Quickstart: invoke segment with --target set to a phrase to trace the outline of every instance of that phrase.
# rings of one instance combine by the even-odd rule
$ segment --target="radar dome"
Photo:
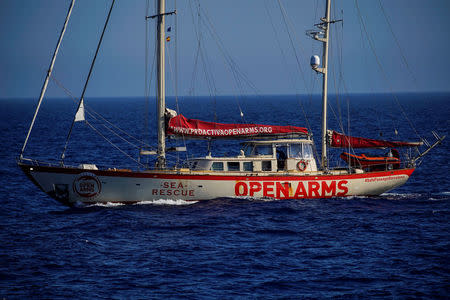
[[[313,69],[317,68],[320,64],[320,57],[318,55],[314,55],[311,57],[310,64]]]

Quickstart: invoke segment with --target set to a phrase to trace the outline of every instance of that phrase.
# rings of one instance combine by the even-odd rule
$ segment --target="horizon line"
[[[221,95],[214,95],[216,96],[208,95],[166,95],[166,98],[174,98],[178,97],[189,98],[198,97],[202,98],[209,97],[216,97],[220,98],[225,97],[259,97],[282,96],[321,96],[321,93],[305,94],[307,93],[289,94],[277,94],[247,94],[239,95],[235,94]],[[412,91],[394,92],[396,93],[388,92],[358,92],[342,93],[338,94],[334,93],[329,93],[328,96],[343,95],[385,95],[408,94],[450,94],[450,90],[448,91]],[[119,96],[112,96],[107,95],[103,96],[93,96],[85,97],[85,99],[94,99],[111,98],[115,99],[128,98],[156,98],[156,95],[149,96],[141,95]],[[29,96],[7,97],[0,97],[0,101],[5,100],[9,100],[13,99],[20,100],[26,100],[36,98],[38,98],[38,94],[37,96]],[[45,99],[54,99],[71,98],[63,95],[61,96],[57,96],[45,97]]]

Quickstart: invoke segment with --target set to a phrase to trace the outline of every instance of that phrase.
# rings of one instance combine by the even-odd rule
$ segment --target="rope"
[[[101,115],[85,105],[85,110],[90,117],[97,121],[104,121],[109,125],[120,131],[131,138],[149,148],[149,149],[156,150],[156,148],[134,137],[122,129],[110,122]],[[69,90],[63,86],[61,82],[60,82],[52,75],[52,80],[70,97],[71,97],[73,101],[78,101]],[[100,125],[104,127],[124,141],[135,148],[139,149],[140,147],[127,140],[114,131],[110,128],[103,124]],[[109,143],[114,143],[109,140],[105,138]],[[118,148],[120,147],[114,144],[114,147]],[[175,156],[170,154],[166,154],[169,156]],[[88,125],[93,126],[92,123]],[[86,124],[88,122],[85,120]],[[102,137],[105,135],[101,135]],[[120,151],[123,152],[123,150]]]
[[[197,69],[199,58],[202,65],[205,76],[205,80],[208,87],[210,96],[213,97],[214,103],[214,120],[217,121],[216,106],[216,99],[217,89],[213,79],[214,78],[209,59],[202,45],[203,36],[202,33],[205,32],[209,34],[215,42],[224,59],[225,64],[233,77],[235,86],[242,96],[244,93],[244,88],[240,81],[244,81],[247,85],[256,90],[256,88],[250,81],[247,76],[240,71],[233,59],[227,52],[216,31],[213,24],[209,18],[205,9],[201,7],[198,1],[197,8],[197,25],[194,23],[195,19],[192,5],[190,5],[190,10],[197,39],[197,50],[194,62],[194,67],[191,82],[191,86],[189,94],[193,94],[194,86],[195,88],[194,81],[196,77]],[[236,96],[236,101],[242,122],[245,122],[244,114],[238,97]],[[204,29],[206,30],[200,30],[200,28]]]
[[[399,107],[403,115],[408,122],[410,126],[413,130],[419,139],[422,140],[422,139],[412,123],[406,114],[406,113],[399,101],[397,96],[394,94],[392,86],[389,83],[389,81],[380,61],[376,53],[375,48],[371,39],[368,33],[363,19],[358,5],[357,0],[355,0],[355,5],[357,9],[358,15],[363,28],[365,34],[372,52],[375,57],[378,66],[388,87],[389,87],[391,94]]]
[[[108,142],[115,148],[130,159],[137,163],[137,164],[143,166],[141,167],[145,167],[146,166],[142,164],[137,160],[135,159],[131,156],[121,149],[105,136],[98,130],[92,125],[87,121],[85,121],[87,125]]]
[[[248,78],[238,67],[238,65],[227,51],[215,29],[213,24],[209,18],[207,12],[202,8],[204,18],[200,20],[205,20],[205,27],[215,42],[219,50],[222,54],[225,60],[225,62],[228,66],[234,79],[234,83],[241,96],[245,94],[243,86],[241,81],[245,81],[247,85],[257,91],[256,87],[253,84]],[[236,95],[235,99],[239,110],[240,117],[242,122],[245,122],[245,116],[238,98]]]
[[[145,17],[145,63],[144,92],[144,97],[145,101],[144,108],[144,126],[142,134],[142,139],[144,142],[149,131],[149,98],[151,81],[152,80],[148,81],[149,73],[148,65],[149,55],[149,41],[148,37],[149,25],[149,19]],[[149,6],[150,8],[149,0],[146,0],[146,16],[150,15],[149,14]],[[139,162],[141,159],[141,155],[139,150]],[[153,63],[156,56],[154,53],[154,58]],[[148,165],[148,156],[146,162]],[[152,68],[149,70],[153,70],[153,66]],[[144,148],[144,145],[141,146]]]
[[[98,54],[103,38],[105,32],[111,15],[112,10],[114,6],[115,0],[113,0],[111,4],[109,12],[103,28],[101,36],[99,40],[95,54],[92,62],[90,68],[80,99],[77,110],[78,111],[83,101],[85,92],[95,63]],[[61,164],[63,164],[65,154],[73,128],[75,122],[75,118],[74,118],[71,125],[69,132],[67,136],[65,145],[61,155]]]
[[[176,13],[175,18],[175,95],[176,107],[177,111],[180,111],[179,105],[178,90],[178,16]],[[186,149],[186,141],[184,136],[183,134],[182,143],[183,141],[183,145]],[[178,164],[180,160],[180,156],[178,152],[177,153],[177,160],[176,164]],[[175,0],[174,5],[174,10],[177,11],[177,1]],[[187,151],[185,153],[186,159],[187,161],[188,157]]]
[[[414,82],[417,87],[419,86],[418,82],[415,76],[410,67],[403,50],[392,28],[391,22],[390,21],[380,0],[378,0],[380,7],[388,25],[390,31],[394,39],[399,50],[403,61]]]
[[[170,57],[170,55],[167,55],[169,68],[170,72],[169,73],[173,82],[177,81],[176,80],[176,77],[174,80],[172,65]],[[177,88],[175,84],[175,92],[176,108],[178,112],[180,111],[179,106],[177,94]],[[185,147],[186,147],[186,143],[185,136],[186,135],[182,134],[182,138],[184,146]],[[171,46],[167,45],[168,51],[167,50],[168,54],[170,51],[170,47]],[[177,160],[179,160],[179,156],[177,152],[176,157],[177,155]],[[188,159],[187,152],[186,154],[186,159]]]
[[[100,119],[105,122],[112,127],[113,127],[122,133],[139,143],[143,143],[146,146],[151,148],[153,146],[151,146],[131,135],[127,132],[112,123],[105,118],[103,116],[92,109],[85,105],[85,110],[88,114],[92,118],[97,121]],[[57,80],[53,75],[52,79],[70,98],[71,96],[72,100],[76,102],[77,100],[69,90],[63,86],[61,82]],[[135,146],[133,143],[121,137],[121,138],[129,144]],[[118,134],[114,132],[110,128],[108,129],[114,133],[114,134],[118,135]],[[106,128],[109,128],[104,125]]]
[[[287,31],[291,47],[292,47],[297,64],[299,70],[306,87],[307,91],[308,90],[308,86],[306,80],[305,75],[301,66],[302,65],[299,60],[299,58],[296,51],[294,50],[296,49],[294,45],[293,39],[291,33],[290,29],[289,31],[288,18],[285,9],[282,4],[280,0],[278,0],[279,7],[282,14],[282,18]],[[301,42],[296,44],[301,45]]]
[[[268,16],[276,41],[280,50],[283,62],[287,67],[288,65],[285,53],[282,48],[281,45],[273,20],[271,16],[267,5],[267,1],[264,2],[267,16]],[[289,76],[290,82],[292,86],[296,91],[295,95],[298,100],[299,104],[301,108],[309,131],[312,132],[312,128],[310,124],[302,101],[301,102],[300,94],[299,94],[293,79],[293,75]],[[286,67],[286,69],[290,69],[288,68]]]

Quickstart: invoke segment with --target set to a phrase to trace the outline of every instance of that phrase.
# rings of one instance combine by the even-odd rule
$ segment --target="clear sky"
[[[200,1],[201,19],[197,18],[198,0],[177,0],[177,44],[175,36],[175,16],[167,17],[167,27],[172,27],[171,40],[168,44],[170,61],[167,65],[167,94],[173,95],[174,48],[178,47],[178,95],[208,95],[213,88],[220,95],[253,93],[253,89],[241,80],[236,82],[226,57],[221,53],[226,52],[261,94],[285,94],[318,92],[318,76],[309,68],[309,56],[321,53],[321,45],[306,36],[305,31],[311,28],[324,13],[323,0],[280,0],[285,11],[297,57],[294,55],[278,2],[274,0],[214,0]],[[365,31],[360,21],[354,0],[335,0],[333,14],[336,19],[344,18],[344,22],[333,25],[331,74],[343,74],[344,82],[338,76],[330,82],[330,91],[335,92],[334,81],[340,90],[345,85],[348,92],[417,92],[450,91],[450,0],[359,0],[358,5],[368,34],[372,40],[382,72],[367,40]],[[0,0],[0,98],[23,97],[38,97],[60,31],[69,5],[70,0]],[[117,0],[104,41],[86,96],[103,97],[143,96],[145,92],[145,20],[146,0]],[[54,70],[54,77],[76,96],[80,95],[110,3],[110,0],[77,0]],[[150,66],[154,55],[154,22],[149,20]],[[48,97],[58,97],[66,94],[53,81],[49,86]],[[381,2],[402,50],[400,51],[380,7]],[[198,40],[195,30],[201,34],[202,51],[195,69]],[[167,0],[168,10],[174,8],[174,0]],[[150,0],[150,14],[154,14],[155,3]],[[220,38],[221,48],[212,32]],[[402,54],[406,59],[408,66],[403,62]],[[302,68],[299,72],[297,59]]]

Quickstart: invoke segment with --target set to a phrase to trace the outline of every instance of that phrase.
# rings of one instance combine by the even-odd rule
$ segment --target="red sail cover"
[[[331,139],[331,143],[330,143],[332,147],[342,148],[346,148],[350,147],[355,148],[383,148],[387,147],[391,148],[400,147],[408,147],[419,146],[423,143],[419,142],[409,142],[391,141],[379,140],[357,137],[352,137],[348,136],[332,131]]]
[[[290,126],[263,125],[257,124],[228,124],[209,122],[193,119],[188,119],[181,115],[177,115],[169,120],[166,133],[170,135],[181,135],[195,137],[232,138],[273,135],[298,134],[307,135],[308,133],[307,129],[302,127]]]

